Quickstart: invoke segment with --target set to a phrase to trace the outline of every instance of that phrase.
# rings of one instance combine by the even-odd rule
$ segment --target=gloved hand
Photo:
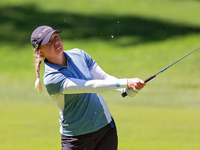
[[[136,88],[132,90],[133,89],[126,88],[125,91],[128,95],[130,97],[134,97],[140,90]]]

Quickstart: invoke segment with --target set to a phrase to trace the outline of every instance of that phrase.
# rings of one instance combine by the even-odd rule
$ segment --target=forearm
[[[107,80],[87,80],[89,81],[83,80],[72,78],[69,79],[67,79],[63,85],[62,92],[62,94],[67,94],[84,93],[98,93],[107,91],[114,90],[122,88],[125,88],[127,85],[127,79],[123,79]]]
[[[91,71],[90,71],[94,78],[97,79],[110,81],[113,80],[113,81],[116,80],[116,81],[119,79],[106,73],[96,64]],[[121,92],[121,93],[125,91],[125,88],[119,88],[121,89],[116,89],[113,91]]]
[[[104,79],[108,81],[113,80],[117,80],[119,79],[115,77],[107,74],[107,77]],[[123,93],[125,91],[125,87],[123,88],[113,90],[116,92],[120,92]]]

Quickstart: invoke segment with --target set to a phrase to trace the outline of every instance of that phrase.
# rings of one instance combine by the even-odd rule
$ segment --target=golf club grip
[[[155,75],[153,75],[143,81],[146,83],[148,82],[157,76]],[[127,96],[128,94],[125,92],[124,91],[121,95],[123,98]]]
[[[153,75],[148,78],[143,81],[146,83],[156,77],[156,75]]]

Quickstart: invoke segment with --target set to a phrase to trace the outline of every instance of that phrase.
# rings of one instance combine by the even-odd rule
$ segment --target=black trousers
[[[83,135],[77,136],[68,137],[68,136],[61,135],[61,138],[62,150],[117,150],[118,142],[116,126],[113,120],[111,123],[99,130],[95,132]]]

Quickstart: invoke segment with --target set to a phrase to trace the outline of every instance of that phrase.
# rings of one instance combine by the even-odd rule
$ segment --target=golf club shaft
[[[188,56],[193,53],[199,49],[200,49],[200,47],[196,49],[184,56],[179,59],[171,64],[160,71],[155,74],[144,80],[145,83],[149,82],[151,80],[157,76],[155,75],[157,75],[163,72],[178,62]],[[121,94],[123,96],[121,97],[126,97],[128,94],[125,92]]]

